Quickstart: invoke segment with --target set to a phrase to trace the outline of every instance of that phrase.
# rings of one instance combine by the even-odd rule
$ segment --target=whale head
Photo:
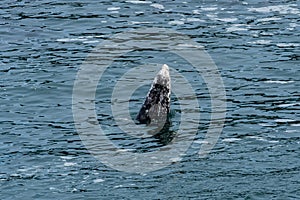
[[[167,122],[168,115],[170,111],[170,104],[171,84],[171,80],[169,72],[169,68],[168,65],[164,64],[161,69],[157,74],[152,83],[151,87],[141,108],[136,118],[136,120],[140,122],[141,124],[154,125],[161,127]]]

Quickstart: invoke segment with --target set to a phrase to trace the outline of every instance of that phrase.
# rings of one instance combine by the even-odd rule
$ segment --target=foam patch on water
[[[245,26],[241,24],[235,24],[231,26],[232,27],[226,28],[227,33],[228,32],[241,31],[248,31],[248,28],[244,27],[239,27],[241,26]]]
[[[185,21],[176,20],[168,22],[169,25],[182,25],[185,23],[183,22]]]
[[[174,157],[176,158],[171,158],[170,161],[176,163],[174,162],[179,162],[183,159],[180,157]]]
[[[229,142],[229,143],[238,141],[242,140],[239,138],[226,138],[221,141],[223,142]]]
[[[273,143],[277,143],[280,141],[273,140],[269,140],[262,137],[256,136],[248,136],[247,138],[253,139],[264,142]]]
[[[200,10],[196,9],[191,12],[194,14],[201,14]]]
[[[85,41],[82,43],[88,44],[97,43],[101,42],[97,40],[91,40],[89,41]]]
[[[271,42],[271,40],[258,40],[249,42],[247,43],[251,44],[255,44],[264,45],[272,43]]]
[[[135,4],[150,4],[153,2],[149,1],[145,1],[133,0],[128,0],[125,2]]]
[[[206,16],[211,19],[215,19],[213,20],[217,19],[217,15],[215,14],[207,14]]]
[[[284,132],[289,133],[295,133],[299,131],[293,129],[291,130],[287,130]]]
[[[197,140],[195,141],[194,142],[194,143],[199,144],[209,144],[209,142],[204,140]]]
[[[294,30],[297,26],[298,25],[294,23],[290,23],[288,28],[286,29],[290,30]]]
[[[24,172],[31,171],[35,169],[30,167],[28,168],[21,168],[16,171],[23,173],[21,172]]]
[[[60,38],[62,39],[58,39],[55,41],[62,42],[80,42],[88,40],[85,38]]]
[[[71,156],[70,156],[60,156],[61,159],[66,160],[70,160],[75,158]]]
[[[100,42],[96,40],[92,40],[90,39],[102,37],[104,36],[81,36],[77,38],[64,38],[58,39],[55,41],[62,42],[75,42],[90,43],[96,43]],[[108,21],[101,21],[101,23],[105,23]]]
[[[106,9],[109,11],[113,11],[120,10],[120,7],[110,7]]]
[[[183,44],[179,44],[176,46],[181,47],[185,47],[198,48],[203,48],[205,47],[201,45],[197,45],[185,43]]]
[[[286,84],[295,82],[291,80],[286,81],[284,80],[268,80],[263,82],[267,83],[271,83],[274,84],[272,83],[281,84]]]
[[[151,24],[154,22],[144,21],[132,21],[129,23],[134,25],[137,24]]]
[[[65,161],[64,166],[67,167],[78,165],[76,163],[72,162],[66,162]]]
[[[294,43],[279,43],[275,45],[278,47],[296,47],[300,46],[300,44]]]
[[[275,122],[280,123],[286,123],[293,122],[296,120],[290,119],[275,119]]]
[[[233,22],[239,20],[236,18],[216,18],[214,19],[220,21],[225,22]]]
[[[122,185],[117,185],[112,188],[120,188],[124,186]]]
[[[189,22],[204,22],[206,21],[198,18],[187,18],[186,21]]]
[[[134,149],[117,149],[116,151],[117,153],[130,152],[136,150]]]
[[[300,126],[300,123],[293,123],[295,124],[291,124],[291,126],[298,127]]]
[[[268,123],[259,123],[260,126],[267,127],[272,127],[277,125],[273,125]]]
[[[96,179],[92,181],[95,183],[100,183],[106,181],[103,179]]]
[[[295,23],[289,23],[289,26],[293,28],[297,28],[296,27],[300,26],[299,24]]]
[[[186,18],[182,18],[178,20],[175,20],[168,22],[168,24],[173,25],[182,25],[186,23],[200,22],[204,22],[206,21],[198,18],[188,18],[184,19]]]
[[[218,9],[218,7],[202,7],[201,10],[204,11],[214,11]]]
[[[151,4],[150,6],[158,9],[164,9],[164,6],[162,4],[154,3],[155,4]]]
[[[248,8],[249,11],[256,12],[266,13],[275,12],[279,12],[281,14],[300,14],[300,12],[298,8],[294,8],[298,6],[295,4],[290,4],[288,5],[282,5],[270,6],[255,8]]]
[[[49,187],[49,190],[58,190],[54,187]]]
[[[272,143],[278,143],[280,141],[272,140],[266,140],[267,142]]]
[[[277,106],[279,107],[290,107],[300,105],[300,103],[290,103],[288,104],[281,104]]]
[[[275,21],[280,20],[283,18],[274,17],[270,17],[268,18],[262,18],[257,20],[258,22],[262,22]]]

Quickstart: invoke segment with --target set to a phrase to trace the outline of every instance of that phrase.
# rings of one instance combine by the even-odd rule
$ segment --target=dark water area
[[[0,199],[300,199],[300,75],[300,1],[244,1],[240,0],[228,1],[198,1],[194,0],[154,1],[9,1],[5,0],[1,2],[0,17],[0,168]],[[146,27],[164,28],[177,31],[190,37],[194,41],[205,48],[217,66],[222,77],[226,91],[227,101],[226,121],[221,136],[207,158],[199,158],[197,153],[207,129],[210,115],[210,97],[203,81],[194,78],[194,73],[179,68],[195,88],[201,108],[202,122],[195,140],[181,160],[157,171],[139,174],[122,172],[107,166],[90,154],[80,138],[75,128],[72,110],[72,92],[77,73],[88,54],[98,45],[115,34]],[[121,59],[107,73],[107,82],[119,76],[136,63],[151,62],[166,63],[170,66],[176,68],[176,62],[182,62],[175,56],[160,56],[159,52],[138,52]],[[96,96],[98,101],[97,108],[98,119],[103,123],[111,138],[118,137],[118,129],[112,125],[112,116],[109,104],[110,90],[102,90]],[[144,86],[134,93],[130,108],[134,113],[143,100],[142,92],[147,93],[148,87]],[[172,99],[173,128],[179,125],[180,115],[178,102],[173,94]],[[119,140],[119,145],[130,146],[130,141]],[[150,149],[154,145],[150,139],[144,146]]]

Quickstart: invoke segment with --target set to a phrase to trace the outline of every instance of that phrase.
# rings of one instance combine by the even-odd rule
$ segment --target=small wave
[[[218,7],[202,7],[201,10],[206,11],[214,11],[218,9]]]
[[[284,5],[270,6],[255,8],[248,8],[249,11],[256,12],[266,13],[275,12],[279,12],[281,14],[300,14],[300,10],[291,6],[298,6],[294,4],[289,4],[291,5]]]
[[[234,25],[226,29],[227,32],[242,31],[248,31],[248,29],[243,27],[239,27],[238,25]]]
[[[267,127],[271,127],[275,126],[275,125],[267,123],[259,123],[260,126]]]
[[[218,21],[227,22],[233,22],[239,20],[236,18],[214,18]]]
[[[258,22],[262,22],[275,21],[280,20],[283,18],[274,17],[270,17],[268,18],[262,18],[257,20]]]
[[[96,179],[92,181],[95,183],[100,183],[106,181],[103,179]]]
[[[183,25],[184,23],[184,21],[175,20],[173,21],[168,22],[168,24],[173,25]]]
[[[300,44],[292,43],[279,43],[275,45],[278,47],[296,47],[300,46]]]
[[[288,107],[300,105],[300,103],[290,103],[288,104],[281,104],[277,106],[279,107]]]
[[[280,123],[284,123],[293,122],[296,120],[290,119],[275,119],[275,122]]]
[[[71,156],[70,156],[60,156],[61,159],[66,160],[70,160],[75,158]]]
[[[260,141],[272,143],[277,143],[280,141],[273,140],[269,140],[265,138],[257,136],[249,136],[246,138],[254,139]]]
[[[189,22],[204,22],[206,21],[198,18],[187,18],[186,21]]]
[[[271,42],[271,40],[258,40],[249,42],[247,43],[251,44],[255,44],[264,45],[272,43]]]
[[[201,14],[200,10],[196,9],[197,10],[193,10],[192,13],[195,14]]]
[[[65,162],[64,165],[66,167],[74,166],[78,164],[77,163],[71,162]]]
[[[80,42],[88,40],[85,38],[60,38],[62,39],[58,39],[55,41],[62,42]]]
[[[99,43],[101,41],[96,40],[92,40],[90,41],[85,41],[82,43],[86,44]]]
[[[110,7],[106,9],[109,11],[113,11],[120,10],[120,7]]]
[[[150,6],[158,9],[162,9],[160,10],[164,9],[164,6],[162,4],[154,3],[155,4],[151,4]]]
[[[129,23],[133,25],[138,24],[150,24],[154,22],[144,21],[139,21],[141,22],[137,21],[132,21]]]
[[[286,80],[268,80],[263,82],[267,83],[271,83],[274,84],[272,83],[281,84],[286,84],[295,82],[291,80],[284,81]]]
[[[300,125],[300,123],[293,123],[295,124],[291,124],[291,126],[299,127]]]
[[[139,4],[150,4],[153,2],[149,1],[145,1],[133,0],[129,0],[125,2],[128,2],[126,3]]]
[[[223,142],[231,142],[229,143],[239,141],[242,139],[238,138],[226,138],[221,141]]]
[[[295,133],[299,131],[295,130],[287,130],[284,132],[289,133]]]

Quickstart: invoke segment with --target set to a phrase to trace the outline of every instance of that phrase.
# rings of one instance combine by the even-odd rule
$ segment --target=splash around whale
[[[167,123],[170,110],[170,104],[171,84],[171,80],[169,72],[169,68],[168,65],[164,64],[161,69],[157,74],[152,83],[151,87],[141,108],[136,118],[137,121],[142,124],[153,125],[157,126],[162,127]]]

